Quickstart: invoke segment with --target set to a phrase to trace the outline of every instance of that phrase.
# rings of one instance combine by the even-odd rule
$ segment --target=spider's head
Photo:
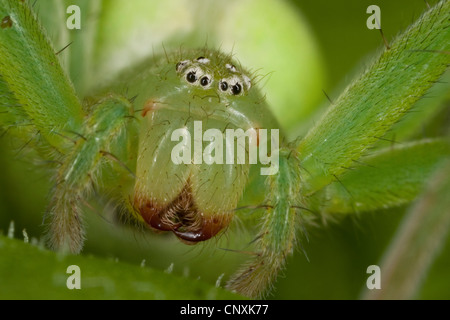
[[[221,96],[242,96],[247,95],[252,86],[252,82],[250,78],[246,73],[238,69],[229,58],[215,52],[208,52],[207,57],[201,56],[196,58],[179,61],[176,65],[176,71],[180,78],[188,85],[205,90],[213,90]]]

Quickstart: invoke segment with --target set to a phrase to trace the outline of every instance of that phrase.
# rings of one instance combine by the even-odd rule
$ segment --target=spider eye
[[[233,94],[233,95],[237,95],[241,93],[242,89],[242,87],[239,83],[235,83],[237,84],[233,85],[231,90]]]
[[[181,72],[184,67],[190,63],[190,61],[188,60],[183,60],[185,61],[181,61],[176,64],[176,70],[177,72]]]
[[[220,83],[220,88],[222,91],[226,91],[228,88],[228,83],[224,81]]]
[[[238,72],[237,71],[236,67],[235,66],[230,64],[226,64],[226,68],[230,71],[234,73]]]
[[[202,78],[201,77],[200,83],[202,86],[206,86],[210,83],[210,79],[206,76]]]
[[[193,83],[197,81],[197,77],[195,72],[193,71],[189,72],[186,76],[186,79],[189,83]]]
[[[197,62],[201,63],[202,64],[209,64],[210,60],[209,59],[202,56],[198,58],[197,57]]]

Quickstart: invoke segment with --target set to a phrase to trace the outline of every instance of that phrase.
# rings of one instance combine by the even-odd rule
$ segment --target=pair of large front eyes
[[[190,83],[195,83],[198,79],[198,78],[195,72],[192,71],[186,74],[186,80]],[[209,85],[211,81],[209,77],[207,76],[203,76],[200,80],[200,84],[204,87],[208,86]]]
[[[194,83],[198,81],[198,77],[194,71],[193,71],[186,73],[186,80],[190,83]],[[231,86],[231,91],[234,95],[238,95],[241,93],[242,89],[242,85],[238,83],[235,84]],[[208,86],[211,82],[211,79],[207,76],[203,76],[200,80],[200,85],[204,87]],[[225,92],[229,89],[229,84],[225,81],[221,80],[219,84],[219,87],[221,91]]]

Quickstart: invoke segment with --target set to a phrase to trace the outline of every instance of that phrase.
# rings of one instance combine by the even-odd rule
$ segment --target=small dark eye
[[[202,86],[207,86],[210,82],[209,78],[205,76],[206,77],[201,78],[200,83]]]
[[[227,82],[223,81],[225,82],[221,82],[220,84],[220,88],[222,91],[226,91],[228,89],[228,85]]]
[[[202,56],[198,58],[197,59],[196,61],[202,64],[209,64],[210,60],[209,59]]]
[[[242,90],[242,86],[238,83],[237,82],[234,86],[233,85],[231,90],[234,95],[236,95],[240,94]]]
[[[197,77],[195,72],[192,71],[190,72],[186,75],[186,79],[188,82],[193,83],[197,81]]]
[[[191,62],[189,60],[185,60],[183,61],[179,61],[176,65],[176,70],[177,72],[181,72],[184,67]]]
[[[226,64],[226,68],[230,71],[234,73],[238,72],[237,71],[236,67],[234,65]]]

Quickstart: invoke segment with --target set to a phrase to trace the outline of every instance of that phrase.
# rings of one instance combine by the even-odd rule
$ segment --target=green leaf
[[[172,299],[242,299],[237,295],[233,294],[221,288],[213,287],[198,280],[182,277],[165,272],[114,261],[84,256],[61,255],[21,241],[0,236],[0,299]],[[66,284],[67,280],[73,273],[67,273],[67,268],[72,265],[79,266],[81,273],[81,290],[69,290]]]
[[[363,164],[353,170],[349,170],[336,181],[327,187],[324,192],[328,205],[325,209],[327,213],[344,213],[361,212],[403,205],[415,199],[420,193],[425,182],[442,160],[450,158],[450,143],[446,140],[426,140],[399,145],[395,148],[386,148],[362,160]]]

